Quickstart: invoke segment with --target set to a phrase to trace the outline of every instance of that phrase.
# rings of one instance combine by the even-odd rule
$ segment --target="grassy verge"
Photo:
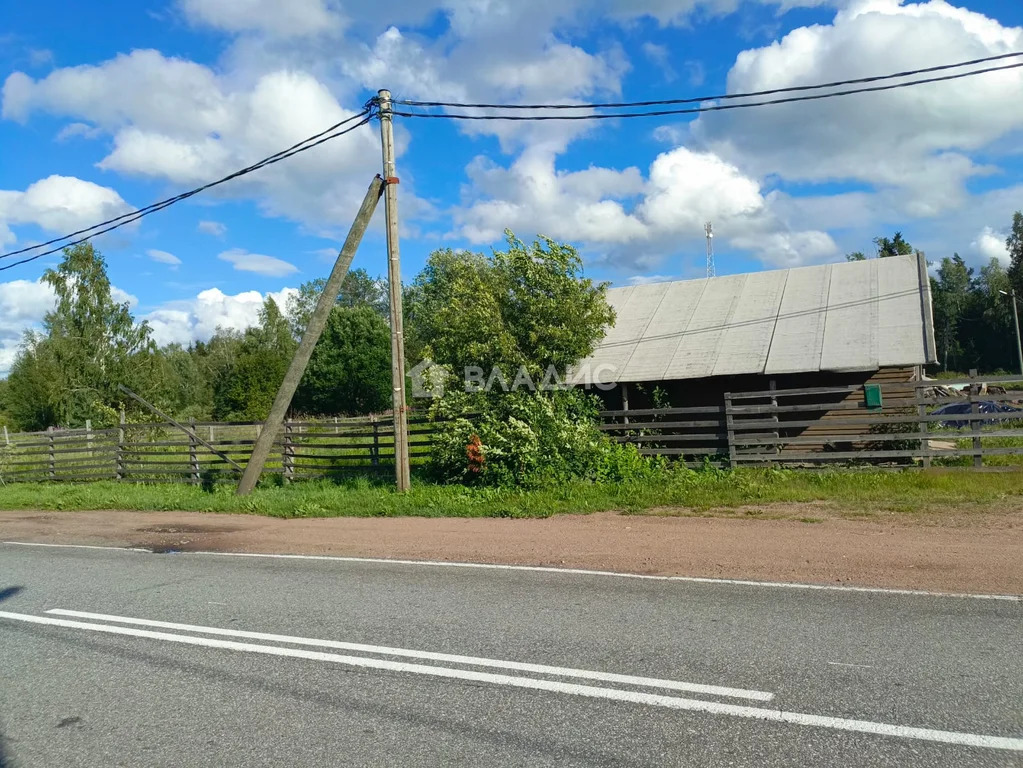
[[[828,502],[841,511],[859,516],[879,512],[923,513],[952,506],[967,510],[1000,509],[1006,501],[1023,500],[1023,471],[1002,473],[972,473],[952,471],[908,472],[809,472],[749,469],[732,472],[716,470],[666,472],[651,479],[618,484],[578,484],[540,490],[477,489],[416,483],[410,492],[400,496],[388,486],[360,478],[343,483],[309,482],[283,487],[258,488],[250,497],[236,498],[230,485],[208,491],[185,485],[148,485],[105,482],[72,485],[50,484],[13,484],[0,488],[0,509],[90,510],[95,509],[150,510],[190,510],[221,513],[247,513],[289,518],[346,516],[511,517],[541,518],[557,514],[618,510],[634,513],[665,507],[680,508],[680,513],[705,514],[710,510],[785,503]],[[790,515],[801,520],[798,506]]]

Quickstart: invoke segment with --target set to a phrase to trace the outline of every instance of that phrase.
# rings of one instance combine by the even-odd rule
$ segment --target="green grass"
[[[10,484],[0,488],[0,509],[88,510],[95,509],[149,510],[191,510],[219,513],[247,513],[279,517],[388,516],[539,518],[566,513],[589,513],[606,510],[690,514],[772,504],[795,504],[790,516],[811,521],[797,504],[808,502],[826,502],[845,515],[860,516],[883,512],[910,514],[954,506],[966,509],[1001,508],[1000,502],[1023,498],[1023,471],[976,473],[951,470],[892,472],[819,472],[751,469],[732,472],[713,470],[669,470],[651,479],[618,484],[572,484],[542,490],[478,489],[415,482],[409,494],[396,494],[387,483],[358,478],[337,484],[321,480],[280,487],[259,487],[250,497],[236,497],[230,484],[208,491],[181,484],[149,485],[106,482],[83,484]],[[766,519],[789,515],[775,511],[747,516]]]

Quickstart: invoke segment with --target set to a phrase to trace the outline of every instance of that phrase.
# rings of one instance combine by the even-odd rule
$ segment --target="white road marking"
[[[94,545],[66,544],[31,542],[5,541],[0,543],[11,545],[35,547],[56,548],[66,548],[96,550],[128,552],[132,552],[152,554],[152,550],[144,548],[132,547],[121,547]]]
[[[1023,595],[940,592],[923,590],[864,587],[793,582],[780,582],[704,577],[668,576],[556,567],[463,562],[319,555],[195,551],[177,553],[182,556],[204,556],[283,559],[376,564],[502,570],[609,577],[674,582],[823,591],[988,600],[1023,602]],[[93,549],[128,552],[152,552],[148,549],[8,541],[4,541],[0,544],[27,546]]]
[[[829,665],[848,667],[861,668],[872,669],[876,667],[870,665],[850,663],[833,662],[825,662]]]
[[[710,685],[544,665],[364,644],[211,627],[153,620],[140,619],[62,609],[50,609],[48,614],[223,636],[318,647],[427,660],[556,676],[595,680],[604,682],[664,689],[769,702],[775,694],[768,692]]]
[[[415,664],[313,651],[159,632],[126,627],[80,622],[43,616],[37,616],[0,611],[0,618],[36,624],[56,626],[214,648],[343,664],[349,666],[470,681],[675,709],[774,722],[913,739],[956,745],[1023,752],[1023,739],[939,730],[792,712],[630,691],[475,671]]]

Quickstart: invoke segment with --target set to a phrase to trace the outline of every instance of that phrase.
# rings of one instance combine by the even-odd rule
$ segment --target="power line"
[[[862,84],[914,76],[1003,60],[1023,56],[1022,51],[975,59],[952,64],[946,64],[877,76],[843,80],[811,85],[796,86],[742,93],[632,102],[577,104],[495,104],[400,100],[396,100],[392,103],[409,106],[426,107],[478,108],[521,110],[534,109],[546,109],[563,110],[568,109],[633,108],[653,106],[686,104],[760,97],[786,93]]]
[[[798,96],[755,102],[710,105],[684,109],[673,109],[635,112],[574,115],[557,114],[553,115],[479,115],[452,113],[420,113],[397,111],[392,113],[403,117],[463,120],[541,121],[596,120],[649,117],[705,113],[825,99],[863,93],[887,91],[930,83],[949,81],[997,71],[1009,70],[1023,67],[1023,61],[1012,64],[899,83],[802,96]],[[590,105],[571,105],[572,109],[588,109]],[[503,105],[503,108],[519,108],[515,105]]]
[[[52,245],[81,235],[85,236],[15,262],[0,267],[1,272],[89,240],[97,236],[134,222],[142,218],[202,192],[286,159],[355,130],[373,119],[368,106],[361,112],[262,160],[217,180],[166,199],[48,241],[0,255],[0,259],[5,259]],[[336,130],[356,120],[360,121],[343,130]]]

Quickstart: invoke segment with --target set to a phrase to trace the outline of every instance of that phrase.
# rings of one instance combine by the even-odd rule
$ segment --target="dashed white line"
[[[928,741],[955,745],[1023,752],[1023,739],[922,728],[785,711],[685,698],[546,680],[337,654],[184,635],[102,624],[96,624],[0,611],[0,617],[16,621],[143,638],[196,646],[336,663],[349,666],[487,683],[502,686],[543,691],[681,710],[814,727]]]

